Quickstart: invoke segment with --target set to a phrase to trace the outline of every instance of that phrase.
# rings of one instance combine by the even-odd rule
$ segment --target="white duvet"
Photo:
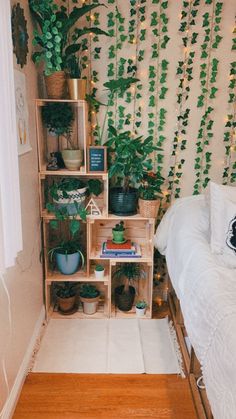
[[[165,214],[158,228],[154,239],[154,243],[161,253],[166,256],[168,271],[173,285],[180,302],[188,335],[192,345],[201,364],[208,397],[212,410],[215,419],[236,419],[236,269],[230,269],[224,266],[218,256],[211,253],[210,244],[209,210],[204,195],[178,199]]]

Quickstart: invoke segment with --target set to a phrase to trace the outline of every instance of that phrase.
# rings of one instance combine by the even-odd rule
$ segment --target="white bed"
[[[225,267],[220,256],[212,254],[210,246],[209,208],[205,197],[201,195],[177,200],[166,213],[156,232],[154,243],[161,253],[166,256],[168,271],[174,288],[180,302],[186,328],[190,341],[201,364],[206,390],[213,414],[215,419],[236,419],[236,270]]]

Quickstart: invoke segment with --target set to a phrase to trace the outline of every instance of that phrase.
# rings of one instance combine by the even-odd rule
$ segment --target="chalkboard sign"
[[[107,147],[103,146],[90,146],[88,150],[88,171],[91,172],[103,172],[103,173],[107,171]]]

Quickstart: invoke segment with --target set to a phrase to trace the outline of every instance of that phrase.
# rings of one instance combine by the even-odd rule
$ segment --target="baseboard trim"
[[[45,309],[43,306],[37,321],[31,338],[26,352],[18,372],[14,383],[7,400],[2,411],[1,419],[10,419],[14,412],[20,393],[28,371],[28,369],[34,349],[37,340],[39,336],[42,325],[45,320]]]

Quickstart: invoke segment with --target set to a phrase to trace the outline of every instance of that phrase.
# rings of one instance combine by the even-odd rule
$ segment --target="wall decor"
[[[103,0],[107,8],[100,11],[99,17],[94,15],[90,18],[110,34],[106,39],[106,45],[101,45],[91,37],[91,89],[96,91],[96,98],[102,103],[107,103],[107,92],[103,85],[109,80],[131,76],[140,80],[121,95],[116,95],[109,109],[104,130],[104,144],[108,135],[107,125],[113,125],[119,130],[129,130],[134,138],[138,135],[152,135],[157,146],[162,147],[163,150],[153,155],[156,170],[164,177],[163,192],[166,198],[162,200],[163,208],[176,198],[188,195],[202,193],[210,179],[217,182],[226,182],[230,184],[236,182],[236,167],[234,147],[235,143],[234,91],[235,87],[235,32],[232,38],[232,31],[235,26],[236,5],[234,0],[221,1],[215,0],[134,0]],[[96,116],[99,123],[104,120],[105,107],[101,105]],[[101,46],[103,48],[95,58],[94,49]],[[94,116],[93,129],[96,138],[96,120]],[[223,169],[228,169],[228,175]]]
[[[15,95],[16,105],[16,116],[17,134],[18,150],[18,154],[21,155],[26,153],[32,150],[29,140],[28,117],[28,110],[26,93],[26,89],[25,74],[17,70],[14,70]]]
[[[88,171],[91,172],[100,172],[98,173],[104,172],[104,174],[107,170],[107,147],[105,146],[89,146],[88,149]]]
[[[27,55],[29,51],[28,48],[28,42],[29,36],[27,32],[27,22],[24,15],[24,9],[20,7],[20,3],[18,3],[12,7],[12,15],[11,19],[12,25],[13,52],[15,53],[18,65],[19,63],[22,69],[27,62]]]

